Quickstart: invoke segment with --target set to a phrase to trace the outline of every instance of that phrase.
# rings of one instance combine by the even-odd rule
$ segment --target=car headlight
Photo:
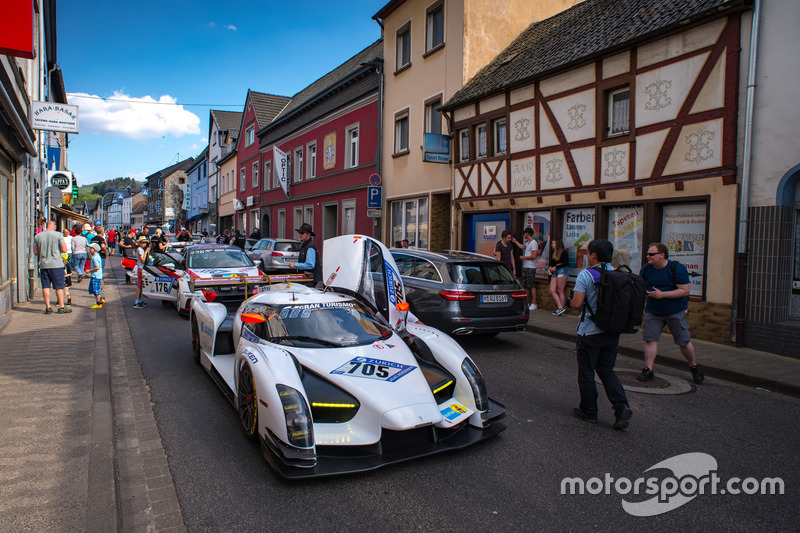
[[[283,406],[289,443],[296,447],[309,448],[313,446],[313,431],[311,419],[309,415],[308,407],[302,395],[299,391],[285,385],[277,384],[276,387]]]
[[[489,406],[488,397],[486,390],[485,382],[480,372],[471,360],[467,358],[462,362],[461,368],[469,383],[472,389],[475,401],[476,409],[479,411],[487,411]]]

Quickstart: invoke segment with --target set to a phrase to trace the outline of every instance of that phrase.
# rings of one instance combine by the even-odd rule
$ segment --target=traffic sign
[[[382,204],[382,188],[379,186],[368,186],[367,189],[368,197],[367,208],[380,208]]]
[[[369,179],[369,183],[374,186],[378,186],[381,185],[381,180],[382,182],[381,176],[378,174],[372,174]]]
[[[381,209],[367,209],[367,216],[370,218],[380,218],[381,216]]]

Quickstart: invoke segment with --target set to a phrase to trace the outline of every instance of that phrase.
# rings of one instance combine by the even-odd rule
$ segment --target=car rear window
[[[499,263],[479,262],[473,263],[455,263],[451,264],[450,269],[451,279],[458,284],[487,284],[514,283],[515,279],[505,265]]]
[[[275,251],[283,251],[296,252],[300,250],[300,244],[291,242],[276,242],[274,247]]]

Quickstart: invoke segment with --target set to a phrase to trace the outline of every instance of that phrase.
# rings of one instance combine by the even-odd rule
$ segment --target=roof
[[[180,171],[185,171],[193,165],[195,160],[192,156],[169,167],[167,167],[157,172],[156,172],[145,178],[145,182],[148,182],[152,179],[162,179],[168,177],[174,173]]]
[[[250,90],[248,95],[253,105],[259,129],[270,123],[284,108],[291,100],[290,97],[262,93]]]
[[[379,39],[358,53],[293,96],[290,102],[272,122],[276,123],[290,115],[295,110],[325,93],[331,88],[358,71],[365,69],[364,63],[377,59],[383,59],[383,39]],[[268,124],[261,124],[262,128]]]
[[[541,22],[534,22],[525,30],[504,50],[482,69],[441,108],[447,110],[563,70],[597,56],[615,51],[726,9],[744,4],[746,0],[586,0]]]
[[[238,131],[243,113],[239,111],[210,110],[210,112],[213,119],[216,123],[219,130],[224,131],[234,130]]]

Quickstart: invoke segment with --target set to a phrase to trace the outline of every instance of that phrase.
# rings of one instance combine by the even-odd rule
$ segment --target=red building
[[[262,166],[262,157],[257,140],[256,133],[276,117],[291,100],[289,97],[279,96],[248,90],[237,143],[237,188],[235,204],[236,213],[234,227],[247,235],[259,227],[260,195],[262,188],[262,176],[260,176]]]
[[[262,175],[268,179],[262,183],[260,208],[262,236],[295,238],[295,229],[305,222],[313,226],[318,247],[324,239],[343,234],[354,233],[372,235],[380,226],[376,210],[368,214],[367,195],[371,175],[380,173],[379,152],[380,124],[379,111],[382,65],[382,41],[379,40],[298,93],[273,121],[257,132],[263,159]],[[274,148],[286,153],[287,192],[280,184]]]

